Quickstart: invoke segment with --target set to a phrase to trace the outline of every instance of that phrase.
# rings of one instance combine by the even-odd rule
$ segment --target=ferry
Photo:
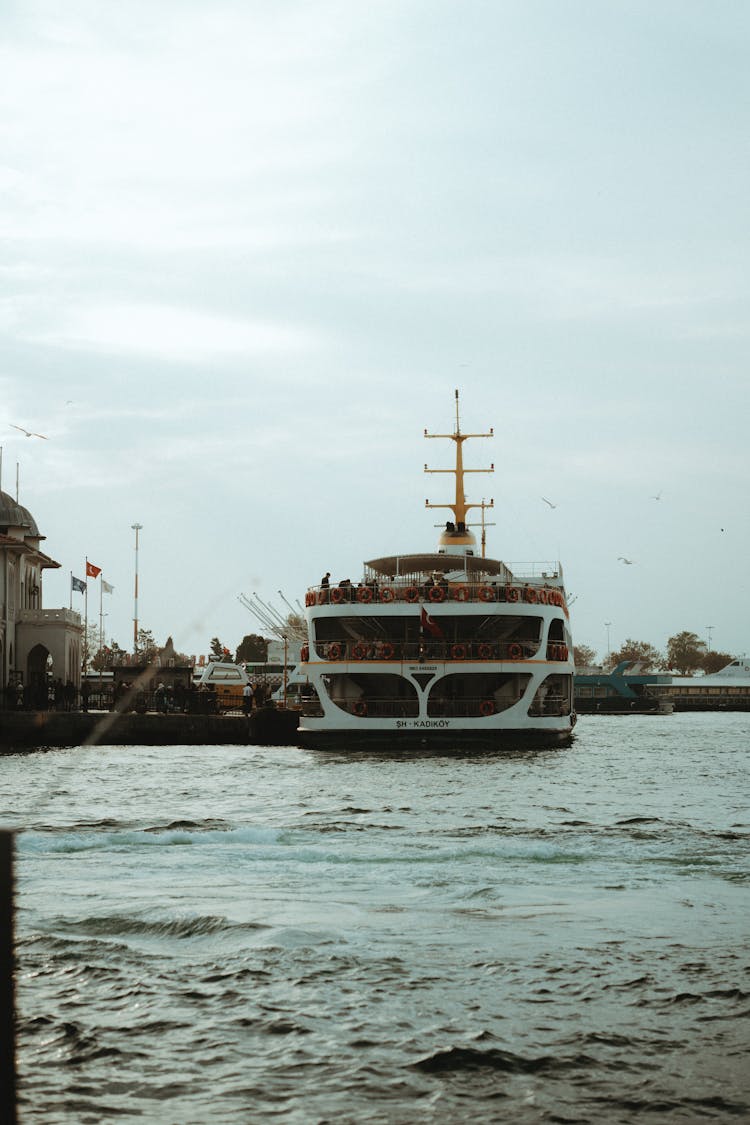
[[[719,671],[701,676],[672,676],[664,691],[666,697],[672,704],[675,711],[712,711],[717,710],[750,711],[750,661],[744,657],[735,659]]]
[[[350,750],[374,749],[447,748],[489,751],[565,744],[571,740],[576,718],[573,695],[573,644],[562,568],[559,563],[512,564],[485,556],[485,512],[495,501],[466,502],[465,475],[495,470],[464,468],[463,445],[473,438],[492,438],[495,432],[465,433],[461,430],[458,390],[455,394],[455,427],[452,433],[424,433],[425,438],[450,440],[455,448],[455,467],[424,472],[454,474],[455,496],[449,503],[426,503],[426,507],[448,509],[451,513],[434,548],[423,553],[390,555],[365,562],[361,581],[332,583],[329,575],[308,590],[304,601],[309,643],[302,648],[300,670],[315,691],[302,705],[297,733],[301,746]],[[481,509],[481,549],[467,519],[471,509]]]
[[[642,663],[630,660],[622,660],[609,673],[600,668],[577,669],[574,679],[574,699],[578,715],[589,714],[620,715],[671,714],[675,707],[666,694],[671,677],[664,673],[646,673],[642,671]]]

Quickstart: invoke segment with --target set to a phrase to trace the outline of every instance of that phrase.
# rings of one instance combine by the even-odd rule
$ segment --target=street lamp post
[[[708,636],[707,653],[711,651],[711,634],[714,628],[713,624],[706,627]]]
[[[610,627],[612,623],[608,621],[604,623],[607,631],[607,664],[609,664],[610,658]]]
[[[135,522],[131,527],[135,532],[135,575],[134,598],[134,656],[137,657],[138,649],[138,563],[139,541],[139,533],[143,525]]]

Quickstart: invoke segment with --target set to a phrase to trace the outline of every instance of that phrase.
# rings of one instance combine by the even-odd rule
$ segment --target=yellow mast
[[[494,500],[478,503],[467,503],[464,488],[464,477],[466,473],[494,472],[494,464],[484,469],[466,469],[463,464],[462,448],[464,441],[473,438],[489,438],[494,436],[493,428],[487,433],[465,434],[461,432],[459,409],[459,392],[456,388],[455,393],[456,425],[454,433],[444,434],[431,434],[425,429],[424,434],[425,438],[437,438],[453,440],[456,447],[456,463],[453,469],[430,469],[426,463],[423,470],[427,473],[455,473],[455,499],[453,503],[445,504],[432,503],[426,499],[426,508],[447,508],[453,511],[458,535],[465,535],[468,541],[473,540],[471,533],[466,534],[466,514],[469,509],[481,507],[484,515],[484,508],[493,508]]]

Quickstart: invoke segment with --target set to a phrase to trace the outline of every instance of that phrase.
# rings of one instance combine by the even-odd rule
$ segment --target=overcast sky
[[[613,650],[631,636],[664,649],[669,636],[688,628],[724,652],[750,653],[748,279],[750,8],[746,0],[397,0],[153,1],[3,0],[0,57],[0,390],[4,488],[30,509],[60,570],[45,572],[44,606],[70,605],[70,573],[83,578],[87,556],[116,590],[104,598],[106,636],[133,647],[135,522],[141,523],[139,623],[189,654],[207,652],[213,635],[232,648],[259,624],[237,600],[240,593],[293,602],[325,572],[358,580],[365,559],[432,548],[442,513],[425,511],[424,500],[450,500],[450,477],[424,475],[423,466],[450,467],[453,445],[424,440],[422,432],[452,430],[455,387],[460,387],[464,430],[495,429],[495,440],[467,444],[467,466],[495,465],[495,475],[468,477],[469,499],[496,499],[486,553],[509,562],[560,558],[573,602],[573,637],[605,656],[608,630]],[[98,581],[90,583],[89,622],[99,619]],[[11,423],[49,436],[26,439]]]

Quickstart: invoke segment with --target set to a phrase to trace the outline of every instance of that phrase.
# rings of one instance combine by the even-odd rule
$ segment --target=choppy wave
[[[87,770],[74,778],[75,751],[66,755],[66,790],[17,837],[19,1062],[23,1125],[135,1120],[233,1125],[236,1121],[341,1122],[447,1125],[464,1120],[532,1125],[553,1122],[683,1125],[687,1121],[750,1120],[750,1082],[744,1065],[750,998],[746,983],[750,805],[746,791],[746,725],[681,718],[674,724],[602,720],[586,725],[571,750],[546,755],[453,759],[317,756],[283,748],[270,752],[210,749],[178,748],[157,754],[135,748],[86,756]],[[34,757],[4,767],[5,801],[21,808]]]
[[[36,831],[27,831],[18,834],[18,846],[21,853],[51,854],[106,850],[192,846],[228,845],[237,846],[262,846],[280,843],[284,837],[282,831],[274,828],[248,826],[231,828],[227,826],[216,827],[214,821],[209,828],[199,822],[184,821],[141,828],[120,828],[113,830],[107,825],[101,832],[79,831],[57,827],[50,836]]]
[[[73,920],[63,917],[50,918],[50,926],[58,933],[84,934],[88,937],[107,936],[119,937],[132,936],[151,936],[161,938],[192,938],[228,932],[248,932],[267,929],[263,924],[251,922],[232,922],[225,917],[213,916],[175,917],[157,919],[127,915],[97,915]]]

